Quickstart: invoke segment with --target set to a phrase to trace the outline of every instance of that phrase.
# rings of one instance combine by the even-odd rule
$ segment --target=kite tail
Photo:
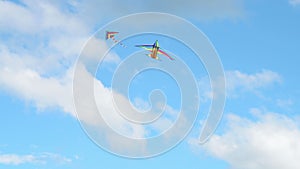
[[[127,46],[120,42],[119,43],[122,47],[126,48]]]
[[[125,48],[128,47],[122,43],[114,38],[111,39],[115,42],[113,43],[116,43],[120,45]]]
[[[118,43],[120,42],[113,37],[112,40],[115,42],[113,43]]]

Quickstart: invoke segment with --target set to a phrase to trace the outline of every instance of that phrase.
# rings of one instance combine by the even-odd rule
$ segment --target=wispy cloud
[[[0,155],[0,162],[1,164],[5,164],[9,165],[10,164],[17,165],[27,163],[38,163],[39,161],[32,155],[23,155],[9,154],[5,154],[3,155],[4,154]]]
[[[243,4],[243,0],[210,0],[212,1],[201,0],[195,1],[191,0],[181,1],[183,0],[165,1],[154,0],[150,1],[142,1],[136,2],[131,0],[127,1],[114,0],[108,1],[99,1],[95,0],[91,1],[84,1],[75,5],[82,6],[83,13],[85,18],[91,20],[108,19],[106,16],[98,16],[100,10],[104,13],[109,13],[111,18],[109,19],[113,19],[121,16],[139,12],[162,12],[169,13],[180,16],[186,18],[197,20],[225,19],[235,19],[240,18],[244,16],[245,12]]]
[[[300,4],[300,0],[289,0],[289,3],[292,5],[299,5]]]
[[[294,103],[295,102],[291,99],[277,99],[276,102],[277,106],[281,107],[279,108],[289,109]]]
[[[231,168],[237,169],[241,168],[248,169],[279,169],[283,168],[296,169],[300,167],[300,164],[298,160],[300,157],[300,145],[299,141],[300,137],[300,125],[297,119],[276,113],[264,112],[259,109],[253,109],[252,112],[256,120],[251,120],[247,118],[243,118],[232,114],[227,116],[228,123],[224,133],[215,135],[204,145],[201,148],[211,155],[227,162],[231,165]]]
[[[44,152],[46,153],[37,154],[39,155],[33,154],[22,155],[16,154],[0,154],[0,164],[9,165],[15,165],[28,164],[41,165],[49,163],[54,164],[64,164],[71,163],[73,159],[65,157],[61,155],[52,153]]]
[[[10,32],[17,31],[23,33],[31,34],[46,33],[53,33],[53,35],[58,32],[64,32],[66,35],[75,33],[79,33],[78,35],[87,31],[87,27],[84,24],[82,20],[78,19],[75,15],[68,11],[62,11],[55,3],[51,3],[51,1],[44,1],[42,2],[34,0],[25,0],[20,3],[9,1],[0,1],[0,18],[1,30],[6,32]]]
[[[243,91],[250,91],[254,92],[257,90],[265,88],[270,86],[281,81],[281,76],[277,73],[270,70],[263,70],[260,72],[254,74],[250,74],[239,72],[241,71],[235,70],[237,71],[227,71],[226,74],[226,85],[228,94],[232,96],[236,95],[238,92]]]
[[[241,93],[248,92],[257,94],[260,91],[278,83],[281,83],[282,79],[282,77],[276,72],[269,70],[263,70],[259,72],[255,73],[245,73],[238,70],[227,70],[226,72],[225,70],[226,86],[226,92],[227,98],[237,98]],[[200,87],[201,99],[204,101],[209,101],[212,97],[211,89],[210,84],[208,77],[203,77],[198,81],[199,89]],[[211,82],[217,84],[219,83],[217,82]]]

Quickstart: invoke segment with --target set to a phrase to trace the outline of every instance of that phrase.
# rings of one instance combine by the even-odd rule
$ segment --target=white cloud
[[[26,100],[32,101],[40,109],[51,107],[60,107],[66,112],[70,113],[74,113],[73,107],[72,96],[72,70],[67,71],[66,74],[61,77],[56,78],[54,77],[44,77],[37,71],[32,69],[26,65],[21,58],[7,51],[0,51],[2,55],[0,58],[1,65],[0,72],[0,87],[5,89],[10,92],[15,94],[20,97]]]
[[[49,69],[52,65],[52,70],[58,68],[58,66],[62,67],[71,65],[79,54],[82,47],[89,36],[91,28],[87,25],[74,14],[67,11],[62,11],[61,8],[47,1],[26,0],[21,2],[22,4],[10,1],[0,1],[0,29],[1,31],[0,36],[4,34],[5,40],[0,39],[0,46],[5,46],[8,50],[12,51],[21,57],[28,54],[33,59],[41,61],[43,60],[47,60],[49,66],[43,65]],[[35,64],[35,68],[39,66],[39,64]],[[28,57],[23,59],[25,60],[29,58]]]
[[[42,75],[39,71],[39,69],[35,69],[35,64],[43,62],[42,60],[32,59],[27,60],[26,58],[33,58],[29,56],[23,57],[9,51],[5,48],[1,48],[0,55],[1,53],[0,62],[0,87],[13,94],[27,101],[29,101],[35,104],[37,108],[42,109],[57,107],[67,113],[70,113],[73,117],[77,118],[74,107],[73,100],[72,86],[73,80],[73,68],[69,68],[65,73],[58,76],[50,76]],[[86,69],[82,70],[84,75],[83,79],[87,78],[91,78],[96,81],[95,94],[96,92],[96,99],[101,103],[103,103],[104,98],[106,104],[98,104],[103,111],[104,108],[104,115],[109,121],[108,123],[119,132],[127,136],[139,138],[143,138],[145,135],[144,127],[136,124],[131,124],[121,117],[114,110],[111,93],[110,89],[105,87],[99,80],[95,79]],[[89,125],[93,125],[95,127],[101,127],[102,123],[98,121],[92,114],[86,113],[82,120]],[[110,133],[106,133],[105,137],[111,146],[116,146],[113,135]],[[16,156],[12,156],[17,160],[21,160],[20,163],[27,163],[30,156],[24,156],[17,158]],[[127,150],[135,148],[137,152],[136,145],[129,142],[126,147],[118,147]],[[108,60],[108,62],[114,62],[118,60]],[[86,86],[82,86],[81,89],[85,90]],[[124,98],[125,102],[128,103],[128,99]],[[8,157],[7,155],[2,157]],[[32,160],[36,160],[34,157]]]
[[[18,5],[10,1],[0,1],[0,30],[6,29],[4,30],[9,31],[15,30],[24,32],[28,33],[33,31],[34,29],[35,31],[35,19],[31,12],[27,10],[24,6]]]
[[[119,113],[115,109],[113,102],[112,93],[111,89],[106,87],[89,72],[85,69],[87,68],[81,64],[79,64],[77,69],[76,78],[74,79],[76,84],[75,87],[75,104],[77,105],[76,110],[78,114],[78,117],[85,130],[95,142],[102,146],[107,145],[111,151],[122,152],[139,152],[143,149],[145,149],[146,141],[138,146],[133,142],[125,138],[120,144],[120,138],[117,133],[127,137],[134,138],[144,138],[146,132],[143,126],[128,121],[121,117]],[[89,82],[94,82],[94,87],[91,96],[88,91],[87,88]],[[122,104],[126,105],[130,102],[123,95],[118,95],[123,98]],[[95,101],[96,105],[95,107],[92,103]],[[80,96],[76,95],[76,94],[80,93]],[[76,81],[77,78],[80,81]],[[98,117],[101,116],[102,118]]]
[[[86,67],[79,63],[77,70],[77,75],[78,77],[74,80],[79,79],[81,80],[77,82],[73,85],[76,85],[74,90],[79,91],[74,93],[78,93],[83,94],[76,97],[84,98],[79,100],[86,102],[84,110],[79,109],[83,106],[77,106],[78,115],[80,120],[89,126],[95,127],[97,128],[101,127],[105,127],[103,123],[106,122],[113,129],[124,135],[131,137],[137,137],[142,138],[145,132],[141,126],[133,123],[129,122],[120,116],[118,112],[115,109],[113,101],[114,101],[111,89],[104,86],[101,81],[97,80],[91,73],[86,70]],[[125,105],[121,107],[127,108],[123,111],[128,111],[131,109],[127,105],[130,105],[129,100],[122,95],[116,93],[117,96],[122,98],[121,104]],[[86,82],[94,82],[94,90],[92,96],[88,95],[86,87],[89,86]],[[89,106],[95,101],[98,108],[95,110],[93,106]],[[99,116],[98,118],[98,113],[94,112],[99,112],[104,120],[105,121],[100,121]],[[75,104],[77,103],[75,99]]]
[[[269,113],[261,114],[262,110],[255,109],[254,113],[256,120],[252,120],[234,115],[229,115],[227,127],[224,133],[215,135],[201,148],[211,155],[224,161],[228,162],[233,169],[281,169],[283,168],[296,169],[300,168],[299,157],[300,159],[300,125],[298,121],[287,116],[274,113]]]
[[[32,154],[25,155],[13,154],[0,154],[0,164],[8,165],[12,165],[31,164],[38,165],[50,163],[53,164],[53,163],[60,164],[64,164],[72,162],[72,159],[62,156],[61,155],[52,153],[45,152],[38,155]]]
[[[106,87],[99,81],[94,78],[81,63],[79,65],[76,73],[74,94],[77,95],[75,102],[77,106],[78,115],[81,122],[87,132],[95,142],[102,146],[108,145],[110,151],[121,153],[123,155],[135,156],[135,154],[146,154],[160,148],[157,144],[156,147],[149,147],[147,140],[141,140],[145,138],[157,136],[172,126],[177,118],[179,111],[175,110],[171,107],[167,105],[163,116],[153,123],[146,125],[142,125],[130,122],[123,118],[119,113],[114,104],[114,99],[119,100],[118,107],[121,107],[122,112],[133,112],[127,97],[117,93]],[[166,142],[179,137],[182,136],[183,130],[190,122],[185,117],[181,117],[180,125],[177,125],[178,129],[174,132],[167,135],[164,134],[164,138]],[[91,92],[94,97],[89,96],[90,90],[86,89],[87,85],[90,81],[94,81],[94,91]],[[95,102],[97,107],[93,106],[92,102]],[[124,137],[120,137],[117,133],[123,135]],[[125,139],[125,137],[132,138],[132,140],[128,139]],[[140,107],[143,111],[146,107]],[[133,139],[139,139],[139,141],[133,141]],[[146,103],[142,99],[142,104]]]

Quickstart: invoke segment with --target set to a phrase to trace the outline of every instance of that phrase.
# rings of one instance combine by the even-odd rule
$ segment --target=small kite
[[[127,47],[125,45],[118,40],[115,39],[115,35],[119,33],[120,32],[114,32],[106,31],[106,40],[111,39],[115,42],[114,43],[121,45],[123,47]]]
[[[160,49],[158,42],[158,41],[157,39],[153,45],[135,45],[135,47],[140,47],[146,50],[151,51],[151,53],[146,56],[148,56],[154,59],[159,60],[160,60],[158,56],[157,55],[157,54],[161,54],[167,57],[171,60],[174,60],[174,58],[173,58],[165,52]]]

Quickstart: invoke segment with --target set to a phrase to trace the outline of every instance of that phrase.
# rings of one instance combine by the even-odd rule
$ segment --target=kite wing
[[[120,32],[112,32],[106,31],[106,39],[109,39],[114,38],[115,34],[118,34]]]
[[[153,47],[153,45],[135,45],[135,47],[139,47],[144,49],[147,50],[151,51]]]
[[[173,58],[165,52],[159,49],[158,48],[158,53],[166,56],[171,60],[174,60],[174,58]]]

